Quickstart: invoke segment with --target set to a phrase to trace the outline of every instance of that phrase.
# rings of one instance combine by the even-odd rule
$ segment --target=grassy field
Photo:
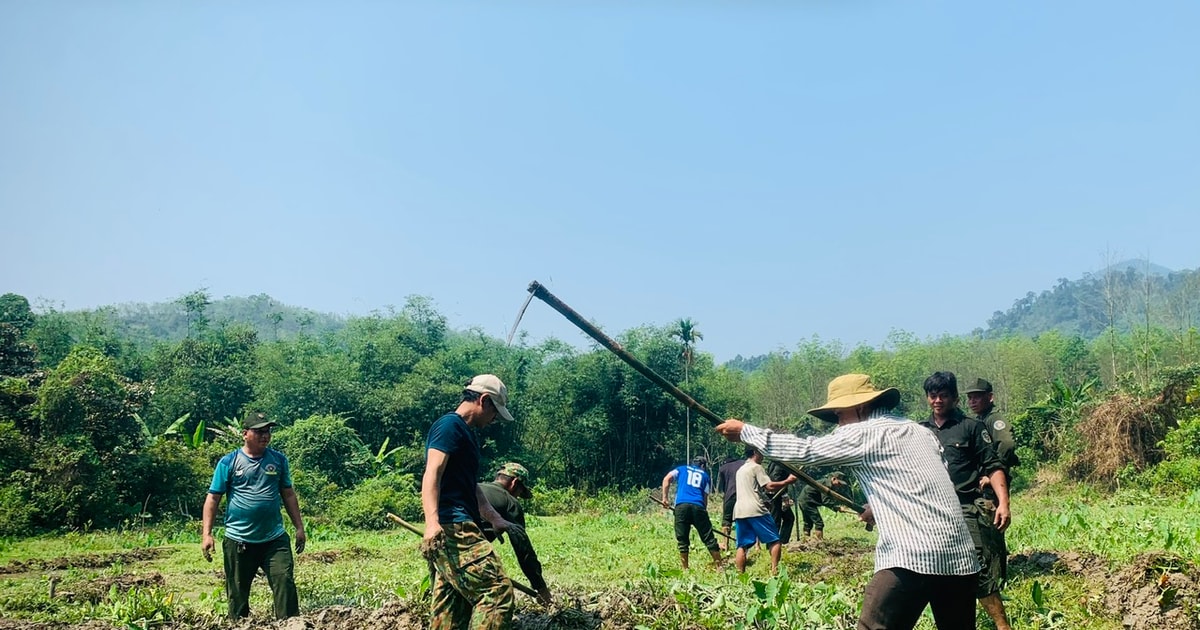
[[[518,628],[852,628],[863,587],[871,572],[874,538],[848,514],[827,515],[826,540],[791,544],[784,553],[782,575],[771,579],[765,554],[756,553],[746,575],[714,570],[702,548],[692,554],[692,571],[680,571],[670,516],[636,494],[608,499],[603,506],[570,516],[530,517],[529,530],[557,601],[549,610],[518,594]],[[1014,627],[1106,630],[1124,628],[1200,628],[1196,564],[1200,554],[1200,496],[1165,498],[1133,493],[1103,496],[1077,488],[1060,488],[1022,493],[1014,499],[1015,522],[1009,532],[1010,582],[1004,594]],[[12,624],[106,620],[121,626],[222,627],[225,607],[220,562],[206,563],[199,553],[198,523],[193,523],[0,541],[0,617]],[[298,558],[297,578],[302,608],[312,627],[323,627],[318,617],[346,626],[348,617],[319,613],[340,606],[392,610],[408,621],[390,623],[394,627],[419,627],[426,610],[427,568],[417,552],[418,537],[400,528],[381,532],[335,530],[315,520],[309,524],[309,549]],[[264,581],[253,592],[252,608],[258,616],[270,609]],[[497,548],[510,575],[524,582],[507,544]],[[993,627],[981,612],[979,628]],[[918,627],[934,627],[928,618]]]

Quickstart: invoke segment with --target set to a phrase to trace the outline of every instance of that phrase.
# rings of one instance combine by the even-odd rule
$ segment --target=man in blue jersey
[[[667,473],[662,480],[661,495],[664,507],[668,507],[666,500],[670,483],[677,480],[677,490],[674,507],[675,533],[683,569],[689,569],[690,530],[694,526],[698,533],[702,542],[709,551],[716,567],[722,566],[722,558],[707,510],[707,497],[713,491],[710,476],[706,469],[707,459],[701,455],[694,459],[694,465],[681,465]]]
[[[249,590],[255,574],[261,568],[266,576],[273,595],[274,616],[278,619],[299,615],[297,590],[294,579],[294,564],[289,537],[285,531],[280,512],[281,506],[287,511],[295,530],[297,553],[302,553],[306,543],[306,535],[287,459],[281,452],[268,448],[275,423],[260,412],[251,412],[242,420],[244,446],[222,458],[217,464],[203,510],[202,523],[202,554],[211,563],[215,542],[212,532],[222,495],[227,495],[224,539],[222,544],[229,617],[238,618],[249,616]]]
[[[480,475],[480,444],[475,430],[485,428],[499,418],[508,421],[513,419],[507,408],[508,398],[506,386],[497,376],[487,374],[474,377],[465,385],[458,408],[434,422],[427,436],[426,464],[421,489],[425,526],[421,550],[435,571],[430,630],[466,630],[474,613],[478,613],[480,629],[501,630],[511,625],[515,603],[512,584],[479,525],[485,518],[495,532],[519,531],[519,526],[508,521],[490,504],[478,483]]]

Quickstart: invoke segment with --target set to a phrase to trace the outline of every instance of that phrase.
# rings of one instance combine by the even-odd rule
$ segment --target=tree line
[[[601,347],[580,350],[558,340],[508,345],[477,330],[452,330],[428,298],[412,297],[397,311],[348,318],[337,327],[297,327],[292,335],[265,335],[253,323],[209,319],[210,296],[201,290],[181,297],[174,306],[187,320],[185,335],[148,341],[121,328],[105,312],[35,313],[22,295],[0,297],[0,536],[64,527],[106,527],[139,518],[196,517],[216,459],[241,444],[235,420],[251,409],[265,412],[283,425],[273,444],[291,457],[302,502],[350,525],[386,507],[401,514],[418,515],[417,478],[423,465],[424,435],[431,422],[457,404],[463,384],[476,373],[496,373],[508,384],[516,422],[495,425],[482,435],[484,466],[517,459],[532,471],[539,487],[586,493],[601,489],[627,490],[652,485],[690,452],[718,462],[734,450],[678,403]],[[1052,330],[1033,335],[922,338],[896,331],[882,345],[849,347],[815,337],[756,360],[753,369],[717,364],[703,351],[701,325],[685,317],[664,326],[645,325],[613,335],[630,353],[717,413],[807,435],[830,429],[804,412],[824,402],[828,380],[847,371],[868,373],[877,384],[902,390],[900,412],[914,418],[927,414],[920,383],[935,370],[951,370],[963,380],[984,376],[996,385],[998,405],[1025,424],[1028,454],[1034,461],[1058,458],[1063,452],[1035,448],[1044,433],[1060,430],[1078,412],[1053,405],[1056,394],[1121,387],[1149,391],[1161,370],[1194,362],[1196,333],[1152,327],[1089,339]]]

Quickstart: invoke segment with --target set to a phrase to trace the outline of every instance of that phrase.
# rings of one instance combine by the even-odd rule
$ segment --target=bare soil
[[[1125,627],[1134,630],[1159,630],[1167,628],[1183,630],[1200,630],[1200,568],[1176,556],[1160,553],[1141,554],[1118,569],[1113,571],[1102,558],[1069,552],[1033,552],[1012,556],[1009,562],[1010,570],[1031,574],[1066,573],[1080,576],[1090,583],[1104,585],[1104,607],[1119,614]]]
[[[1200,630],[1200,568],[1174,555],[1157,553],[1143,554],[1113,569],[1103,557],[1071,552],[1036,551],[1010,556],[1009,565],[1013,573],[1027,576],[1070,574],[1101,587],[1104,608],[1115,612],[1130,630]],[[521,596],[513,626],[514,630],[595,630],[632,627],[647,617],[662,617],[678,604],[672,599],[641,591],[610,590],[598,592],[557,592],[557,604],[549,610]],[[276,622],[259,616],[231,625],[220,620],[170,626],[182,630],[341,630],[345,628],[422,630],[428,626],[428,602],[423,600],[393,600],[373,609],[333,606],[311,611],[302,616]],[[792,542],[788,550],[826,557],[797,578],[809,581],[839,579],[852,567],[870,567],[872,549],[858,540],[835,540]],[[102,578],[71,595],[81,601],[100,601],[114,585],[119,589],[163,585],[163,578],[158,572],[145,575]],[[81,624],[45,623],[0,619],[0,630],[27,628],[35,630],[109,630],[112,626],[98,620]],[[335,561],[336,557],[311,561]]]
[[[14,574],[75,568],[97,569],[110,567],[115,564],[124,564],[154,560],[175,550],[168,547],[151,547],[101,554],[85,554],[44,559],[33,559],[26,561],[13,561],[4,566],[0,566],[0,575]]]

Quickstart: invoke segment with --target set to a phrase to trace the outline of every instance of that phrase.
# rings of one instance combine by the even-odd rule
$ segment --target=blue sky
[[[4,232],[0,288],[71,310],[119,303],[168,301],[202,287],[216,297],[266,293],[285,303],[340,314],[366,314],[419,294],[431,297],[453,326],[504,337],[534,278],[610,333],[691,316],[705,336],[699,347],[721,360],[789,348],[810,336],[877,345],[895,328],[925,337],[969,332],[1025,294],[1125,258],[1144,257],[1175,270],[1200,267],[1200,37],[1200,4],[1193,2],[858,3],[840,2],[19,2],[0,2],[0,213]],[[583,335],[545,305],[534,303],[521,324],[531,343],[551,335],[582,345]]]

